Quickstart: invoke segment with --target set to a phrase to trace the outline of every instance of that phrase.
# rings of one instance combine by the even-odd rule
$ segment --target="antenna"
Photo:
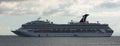
[[[38,20],[36,21],[38,21],[42,18],[40,17],[36,19]]]
[[[49,22],[48,18],[47,20],[46,18],[46,22]]]

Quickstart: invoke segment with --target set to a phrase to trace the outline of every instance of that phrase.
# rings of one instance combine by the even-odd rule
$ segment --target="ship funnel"
[[[83,14],[82,20],[81,18],[80,23],[82,23],[86,22],[87,15],[88,17],[89,15],[90,14],[85,14],[84,16]]]

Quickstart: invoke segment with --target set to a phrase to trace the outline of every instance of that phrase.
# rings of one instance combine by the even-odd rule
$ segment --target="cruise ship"
[[[113,30],[107,25],[109,24],[102,24],[98,22],[96,23],[88,23],[90,22],[86,21],[86,19],[89,15],[89,14],[85,14],[85,16],[84,14],[79,22],[74,22],[72,21],[67,24],[54,24],[54,23],[47,20],[45,21],[39,20],[40,18],[36,20],[29,22],[28,22],[24,24],[22,24],[22,25],[19,29],[12,31],[14,33],[19,36],[30,37],[108,37],[112,36],[113,32]]]

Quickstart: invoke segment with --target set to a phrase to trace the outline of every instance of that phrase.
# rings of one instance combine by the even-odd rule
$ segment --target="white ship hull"
[[[15,31],[11,31],[13,32],[19,36],[23,36],[27,37],[25,36],[32,37],[109,37],[113,34],[111,33],[93,33],[89,32],[85,33],[81,32],[83,33],[40,33],[28,32],[24,32],[16,31],[18,32]]]

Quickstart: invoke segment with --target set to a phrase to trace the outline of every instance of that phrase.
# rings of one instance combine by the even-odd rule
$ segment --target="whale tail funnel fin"
[[[88,17],[89,15],[90,14],[85,14],[84,16],[83,14],[82,20],[81,18],[80,23],[82,23],[86,22],[87,15]]]

